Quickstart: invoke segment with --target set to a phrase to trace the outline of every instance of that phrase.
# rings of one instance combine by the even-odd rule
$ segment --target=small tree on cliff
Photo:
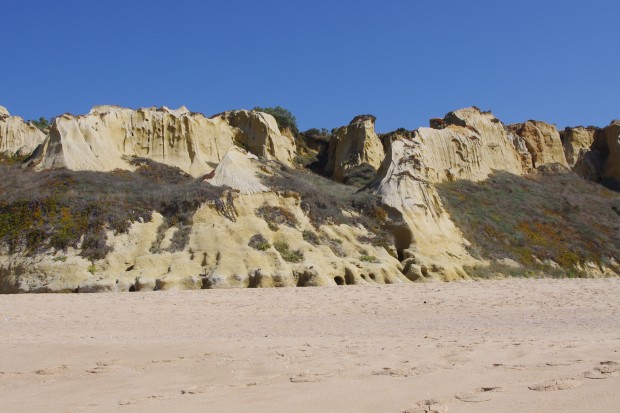
[[[280,129],[288,129],[295,134],[299,132],[295,116],[288,110],[280,106],[270,107],[257,107],[252,110],[266,113],[271,115],[275,118]]]

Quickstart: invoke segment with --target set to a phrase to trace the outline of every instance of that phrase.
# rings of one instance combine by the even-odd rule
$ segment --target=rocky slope
[[[606,276],[620,273],[620,196],[602,186],[585,181],[569,170],[571,166],[580,176],[611,186],[620,180],[620,122],[601,128],[570,128],[559,133],[554,125],[533,121],[507,126],[491,114],[474,107],[458,110],[431,121],[431,127],[377,135],[374,116],[362,115],[335,131],[327,144],[315,145],[280,129],[272,115],[250,111],[230,111],[209,118],[185,109],[150,108],[135,110],[100,105],[84,116],[62,115],[55,120],[47,137],[22,166],[1,165],[5,179],[0,185],[0,292],[138,291],[143,290],[393,283],[516,274]],[[313,168],[326,176],[303,170],[294,161],[300,154],[295,142],[302,142],[305,151],[327,150]],[[371,182],[361,189],[340,183],[353,183],[361,173]]]

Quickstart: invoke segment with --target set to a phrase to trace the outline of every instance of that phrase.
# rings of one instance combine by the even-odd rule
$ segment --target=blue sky
[[[441,117],[451,110],[473,105],[492,111],[507,124],[536,118],[562,126],[585,124],[605,125],[620,115],[620,31],[618,27],[620,1],[419,1],[413,0],[391,1],[235,1],[23,1],[6,1],[0,6],[3,58],[0,67],[0,104],[24,118],[50,117],[64,112],[85,113],[95,104],[117,104],[130,107],[187,105],[191,110],[209,115],[231,109],[281,105],[296,114],[300,128],[340,126],[361,112],[375,114],[379,131],[426,126],[430,117]]]

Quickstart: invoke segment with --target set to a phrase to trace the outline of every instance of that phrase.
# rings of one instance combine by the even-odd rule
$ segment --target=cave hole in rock
[[[345,285],[345,281],[343,277],[341,276],[335,276],[334,279],[337,285]]]
[[[132,285],[130,286],[128,291],[131,292],[136,292],[137,290],[135,286],[136,285]]]

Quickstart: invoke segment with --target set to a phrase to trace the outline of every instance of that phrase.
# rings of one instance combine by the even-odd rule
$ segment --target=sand
[[[0,296],[0,412],[11,412],[377,412],[620,412],[620,280],[514,280],[361,287],[221,290],[81,295],[26,295]]]

